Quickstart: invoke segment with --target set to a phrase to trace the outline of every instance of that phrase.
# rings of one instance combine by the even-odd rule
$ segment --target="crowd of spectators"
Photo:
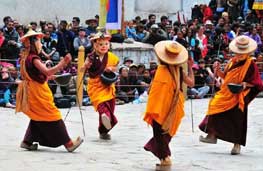
[[[212,67],[213,61],[218,61],[225,63],[233,56],[228,48],[229,43],[238,35],[247,35],[256,41],[259,46],[253,55],[258,62],[262,61],[262,46],[263,30],[262,26],[263,22],[261,14],[262,12],[258,10],[253,10],[253,0],[248,2],[235,0],[211,0],[209,4],[205,4],[195,5],[192,9],[191,19],[187,21],[171,21],[168,16],[161,16],[159,23],[155,14],[149,14],[147,19],[142,19],[139,15],[135,19],[125,23],[125,36],[119,32],[113,35],[112,41],[121,42],[125,39],[146,43],[154,45],[158,42],[164,40],[174,40],[182,44],[188,51],[190,56],[194,59],[195,63],[193,68],[195,73],[196,87],[187,90],[190,98],[203,98],[218,90],[223,80],[214,76]],[[73,57],[73,61],[77,61],[77,54],[80,46],[84,46],[86,55],[92,51],[92,44],[89,37],[96,32],[98,26],[99,16],[93,18],[85,21],[85,26],[81,25],[80,17],[73,17],[71,22],[63,20],[56,24],[51,22],[43,21],[32,21],[30,24],[35,31],[41,32],[45,35],[42,41],[43,49],[40,55],[43,61],[51,60],[55,65],[65,53],[71,53]],[[0,92],[0,102],[9,107],[13,107],[11,96],[15,88],[11,88],[10,84],[7,85],[3,83],[9,82],[14,83],[19,77],[19,73],[15,74],[10,71],[19,69],[19,57],[21,48],[23,48],[19,38],[25,34],[28,28],[24,25],[20,24],[16,19],[7,16],[3,18],[3,25],[0,29],[0,63],[1,69]],[[125,59],[123,64],[119,65],[119,80],[116,85],[118,98],[123,103],[133,102],[139,96],[146,92],[154,75],[154,72],[157,66],[156,62],[150,62],[150,68],[146,68],[144,64],[134,64],[132,59]],[[63,72],[76,72],[76,67],[73,63],[68,70]],[[63,94],[67,94],[68,88],[62,88]],[[262,72],[262,64],[259,63],[259,67]]]

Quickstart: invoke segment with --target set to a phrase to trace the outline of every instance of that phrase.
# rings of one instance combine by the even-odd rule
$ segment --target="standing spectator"
[[[7,26],[10,20],[11,22],[12,18],[10,16],[6,16],[3,18],[3,22],[4,24],[3,28],[4,30]]]
[[[21,43],[19,39],[19,35],[15,29],[12,20],[10,20],[7,25],[7,26],[4,30],[4,35],[8,45],[7,46],[6,52],[4,56],[4,58],[10,60],[9,62],[16,66],[16,60],[18,59],[21,45]]]
[[[146,30],[149,31],[152,25],[155,24],[156,20],[156,15],[152,14],[151,13],[148,17],[148,21],[149,20],[145,27],[146,27]]]
[[[37,22],[33,21],[31,22],[30,23],[31,27],[32,25],[32,30],[35,31],[37,31]]]
[[[57,49],[60,55],[60,56],[64,56],[68,53],[73,53],[73,41],[74,37],[73,33],[68,30],[67,29],[67,21],[63,20],[61,20],[60,24],[60,28],[58,32],[57,31],[58,39]]]
[[[167,16],[163,16],[161,17],[161,21],[162,22],[158,23],[159,28],[167,32],[166,27],[168,25],[169,25],[168,17]]]

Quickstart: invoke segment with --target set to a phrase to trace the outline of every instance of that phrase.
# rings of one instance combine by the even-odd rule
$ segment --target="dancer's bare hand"
[[[70,53],[66,54],[66,55],[63,60],[64,60],[65,63],[68,64],[71,62],[72,58],[72,57]]]
[[[217,73],[220,69],[221,66],[220,62],[216,61],[216,63],[215,61],[213,65],[214,73]]]
[[[194,63],[194,61],[192,57],[190,56],[189,55],[187,63],[189,68],[193,68],[192,67]]]

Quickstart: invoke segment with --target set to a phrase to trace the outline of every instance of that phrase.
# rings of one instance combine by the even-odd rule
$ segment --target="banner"
[[[111,30],[117,29],[121,29],[121,25],[122,9],[122,0],[100,0],[100,15],[99,26],[102,27],[106,27],[106,29]]]

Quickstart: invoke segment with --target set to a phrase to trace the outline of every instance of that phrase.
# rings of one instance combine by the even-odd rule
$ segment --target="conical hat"
[[[20,38],[20,41],[23,42],[24,42],[26,38],[33,36],[37,36],[39,38],[43,38],[44,36],[44,34],[40,32],[36,32],[33,30],[32,29],[31,25],[30,27],[29,25],[29,30],[25,35]]]

